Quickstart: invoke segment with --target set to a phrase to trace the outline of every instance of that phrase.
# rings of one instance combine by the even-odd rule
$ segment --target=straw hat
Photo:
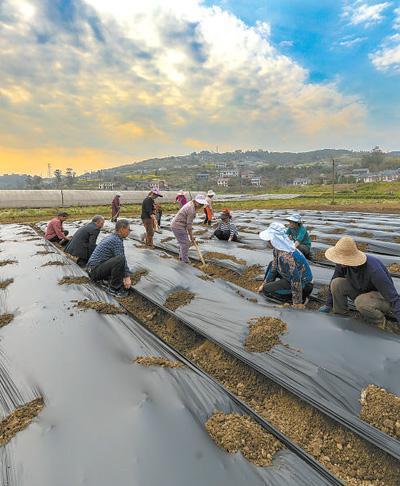
[[[208,190],[207,195],[207,196],[212,197],[214,197],[216,195],[214,191],[212,190]]]
[[[367,260],[366,254],[358,249],[356,244],[351,237],[346,236],[341,238],[336,244],[335,246],[330,248],[326,250],[325,255],[327,259],[337,264],[354,267],[363,265]]]

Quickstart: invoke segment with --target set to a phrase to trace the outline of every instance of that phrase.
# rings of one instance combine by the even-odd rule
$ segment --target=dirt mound
[[[9,324],[13,319],[13,314],[0,314],[0,328],[1,328]]]
[[[18,232],[17,235],[24,235],[35,236],[35,233],[31,231],[25,230],[27,231]]]
[[[5,260],[0,260],[0,267],[5,266],[10,264],[14,264],[18,262],[15,260],[7,259]]]
[[[105,302],[99,301],[84,300],[82,301],[78,301],[75,306],[80,309],[85,310],[91,309],[103,314],[124,314],[125,310],[121,307],[116,306]]]
[[[199,230],[198,230],[192,233],[196,236],[199,236],[207,233],[208,232],[207,229],[201,229]]]
[[[320,249],[322,250],[317,250],[313,252],[313,256],[316,261],[328,261],[325,255],[325,253],[326,249]]]
[[[131,279],[132,285],[136,285],[140,280],[142,276],[145,276],[149,274],[148,270],[142,269],[139,270],[135,272],[131,275]]]
[[[89,277],[83,276],[76,277],[70,276],[66,276],[61,279],[58,282],[59,285],[70,284],[84,284],[91,283],[91,281]]]
[[[389,435],[398,439],[400,438],[400,397],[388,392],[384,389],[373,385],[369,385],[362,391],[360,400],[361,406],[360,418]]]
[[[200,265],[194,265],[200,270],[212,278],[220,278],[252,291],[256,291],[261,284],[255,279],[264,272],[263,268],[259,265],[253,265],[245,268],[243,272],[239,273],[216,264],[209,263],[204,266]]]
[[[394,237],[393,241],[396,243],[400,243],[400,236],[395,236],[397,237]]]
[[[175,239],[175,237],[169,236],[171,237],[167,237],[160,240],[161,243],[165,243],[171,241]]]
[[[229,453],[235,453],[240,451],[248,461],[258,466],[262,467],[270,465],[273,457],[277,451],[283,447],[281,443],[271,434],[267,432],[258,424],[254,420],[247,416],[243,416],[236,413],[226,414],[222,412],[215,412],[207,421],[205,425],[208,432],[213,439],[218,445]]]
[[[218,252],[208,252],[204,253],[204,258],[210,259],[225,260],[229,260],[233,262],[241,265],[245,265],[246,261],[242,259],[239,259],[234,256]]]
[[[247,351],[254,352],[267,352],[274,346],[281,343],[279,336],[286,332],[287,332],[287,324],[280,319],[271,317],[260,317],[249,321],[249,332],[245,340],[244,346]]]
[[[53,251],[43,250],[45,251],[38,251],[37,250],[36,255],[42,255],[55,254],[55,252]]]
[[[372,238],[374,236],[372,232],[365,231],[358,234],[360,235],[357,236],[368,238]]]
[[[146,356],[142,357],[138,357],[133,361],[143,366],[149,367],[150,366],[157,366],[171,368],[180,368],[184,367],[183,363],[176,361],[169,360],[165,358],[152,356]]]
[[[164,305],[169,309],[174,311],[175,310],[190,303],[195,296],[192,292],[184,290],[176,291],[168,295]]]
[[[50,261],[46,263],[40,266],[43,266],[41,267],[52,266],[63,266],[68,265],[70,264],[62,261]]]
[[[357,247],[359,250],[364,252],[368,250],[368,245],[369,244],[365,243],[356,242]]]
[[[400,273],[400,264],[394,263],[387,265],[387,267],[390,273]]]
[[[3,279],[5,280],[0,280],[0,289],[4,289],[9,285],[14,282],[14,279]]]
[[[347,230],[344,228],[335,228],[329,231],[331,232],[329,233],[334,234],[341,234],[345,232]]]
[[[42,239],[38,237],[33,237],[31,238],[27,238],[26,241],[38,241]]]
[[[4,419],[0,423],[0,447],[5,445],[20,431],[26,428],[45,406],[42,398],[38,398],[27,404],[18,408]]]
[[[323,237],[322,242],[332,246],[335,246],[338,240],[337,239],[329,238],[324,238]]]

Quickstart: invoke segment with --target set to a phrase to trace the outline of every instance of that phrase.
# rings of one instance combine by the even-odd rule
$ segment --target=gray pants
[[[391,314],[391,305],[378,291],[372,291],[360,294],[360,292],[354,288],[346,278],[339,277],[332,280],[330,287],[333,298],[333,312],[336,314],[347,314],[348,310],[348,297],[353,301],[356,308],[364,319],[368,322],[377,326],[383,325],[385,322],[385,315]]]

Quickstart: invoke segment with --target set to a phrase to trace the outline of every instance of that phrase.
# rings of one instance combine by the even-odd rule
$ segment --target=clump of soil
[[[390,264],[387,267],[390,273],[400,273],[400,264],[394,263]]]
[[[365,231],[359,234],[360,237],[371,238],[374,236],[373,233],[366,231]]]
[[[165,358],[153,356],[146,356],[142,357],[138,357],[133,361],[143,366],[149,367],[150,366],[157,366],[171,368],[180,368],[184,367],[183,363],[182,363],[178,361],[173,361]]]
[[[345,232],[347,230],[344,228],[335,228],[329,231],[332,234],[341,234]]]
[[[199,236],[207,233],[208,232],[207,229],[202,229],[198,230],[193,233],[195,236]]]
[[[208,252],[204,253],[204,258],[222,260],[229,260],[241,265],[245,265],[246,261],[242,259],[239,259],[234,256],[218,252]]]
[[[356,242],[357,248],[361,251],[367,251],[368,249],[368,245],[369,244],[365,243]]]
[[[41,267],[52,266],[62,266],[69,265],[68,263],[61,261],[50,261],[46,263],[40,266],[43,266]]]
[[[281,343],[279,336],[286,332],[287,332],[287,324],[278,318],[268,317],[262,317],[249,320],[249,331],[244,344],[246,350],[252,352],[267,352],[274,346]]]
[[[36,234],[31,231],[21,231],[23,232],[18,232],[17,235],[23,235],[36,236],[34,235]]]
[[[396,236],[395,238],[394,236],[394,242],[396,243],[400,243],[400,236]]]
[[[167,237],[160,240],[161,243],[165,243],[171,241],[175,239],[174,237],[170,236],[171,237]]]
[[[177,309],[190,303],[195,296],[192,292],[184,290],[179,290],[181,291],[176,291],[169,294],[166,300],[164,306],[173,311]]]
[[[142,276],[145,276],[149,274],[148,270],[142,269],[139,270],[135,272],[131,275],[131,279],[132,285],[136,285],[140,280]]]
[[[137,294],[119,300],[139,320],[143,322],[154,332],[220,382],[229,390],[243,400],[252,408],[320,462],[345,483],[352,486],[398,486],[400,482],[400,465],[398,461],[360,438],[349,430],[341,426],[295,396],[286,391],[215,344],[206,340],[171,316],[166,317],[165,313]]]
[[[208,275],[206,274],[201,274],[203,275],[198,275],[198,279],[199,278],[205,281],[214,281],[214,279]]]
[[[18,262],[15,260],[7,259],[5,260],[0,260],[0,267],[5,266],[10,264],[14,264]]]
[[[206,429],[217,445],[225,450],[229,453],[235,453],[240,451],[249,462],[261,467],[271,465],[273,456],[282,448],[282,444],[271,434],[265,431],[261,426],[248,416],[245,416],[234,413],[226,414],[222,412],[215,412],[207,421],[205,425]]]
[[[125,310],[121,307],[116,306],[105,302],[99,301],[93,301],[85,299],[85,300],[77,302],[75,306],[80,309],[85,310],[91,309],[96,311],[102,314],[124,314]]]
[[[4,289],[9,285],[14,282],[14,279],[3,279],[5,280],[0,280],[0,289]]]
[[[314,260],[319,261],[328,261],[325,255],[325,249],[320,249],[322,250],[317,250],[313,252],[313,254]]]
[[[333,246],[336,245],[336,244],[338,240],[331,238],[325,238],[321,241],[324,241],[322,242]]]
[[[34,237],[26,239],[26,241],[38,241],[42,239],[38,237]]]
[[[1,328],[9,324],[13,319],[13,314],[0,314],[0,328]]]
[[[230,269],[214,264],[209,263],[204,266],[198,264],[194,266],[212,278],[220,278],[252,291],[256,292],[261,283],[255,279],[263,273],[263,268],[259,265],[254,265],[247,267],[240,273],[238,273]]]
[[[310,237],[311,241],[317,241],[317,235],[315,235],[311,234]]]
[[[45,406],[42,398],[38,398],[18,408],[4,419],[0,423],[0,447],[2,447],[8,443],[16,434],[26,428]]]
[[[398,439],[400,438],[400,397],[386,391],[386,390],[375,385],[368,385],[361,393],[360,404],[361,402],[361,407],[360,418],[370,424],[387,434]]]
[[[45,250],[43,251],[38,251],[37,250],[36,255],[44,255],[53,254],[56,252]]]
[[[86,284],[91,282],[90,278],[85,276],[76,277],[70,276],[66,276],[61,279],[58,282],[59,285],[70,284]]]

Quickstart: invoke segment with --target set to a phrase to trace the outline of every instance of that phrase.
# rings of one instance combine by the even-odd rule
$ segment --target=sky
[[[209,150],[263,149],[273,151],[303,151],[325,148],[369,150],[377,144],[387,151],[400,150],[400,1],[338,0],[140,0],[0,0],[0,174],[15,172],[46,175],[49,163],[53,170],[72,167],[77,173],[125,164],[144,159]]]

